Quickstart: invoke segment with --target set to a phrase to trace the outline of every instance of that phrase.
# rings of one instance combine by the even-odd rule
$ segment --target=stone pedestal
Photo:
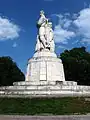
[[[64,71],[62,62],[61,60],[57,58],[56,54],[53,52],[49,52],[51,51],[45,49],[42,51],[36,52],[32,58],[28,61],[27,69],[26,80],[22,82],[14,82],[13,85],[14,86],[0,87],[0,96],[3,97],[60,97],[75,96],[90,96],[90,86],[81,86],[77,85],[77,82],[71,81],[65,81]]]
[[[58,58],[57,57],[55,53],[53,52],[51,52],[47,50],[44,50],[40,52],[36,52],[33,57],[33,58],[28,61],[27,72],[26,77],[26,81],[31,81],[31,82],[33,81],[37,83],[37,82],[44,81],[48,83],[48,82],[59,81],[65,81],[63,66],[62,61]]]

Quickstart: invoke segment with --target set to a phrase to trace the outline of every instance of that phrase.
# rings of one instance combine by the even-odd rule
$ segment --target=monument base
[[[90,86],[81,86],[76,84],[78,83],[71,81],[66,81],[62,82],[58,81],[54,82],[56,81],[48,82],[48,83],[45,81],[37,82],[37,85],[36,82],[27,81],[25,82],[14,82],[13,85],[14,86],[0,87],[0,97],[31,97],[29,98],[36,97],[74,97],[78,96],[76,97],[80,96],[78,97],[85,96],[90,96]]]
[[[39,83],[41,81],[46,81],[47,83],[53,81],[65,81],[64,71],[62,61],[58,58],[57,57],[55,53],[53,52],[51,52],[47,49],[45,49],[41,51],[35,53],[33,57],[30,59],[29,59],[27,67],[26,80],[27,81],[31,81],[32,83],[32,81],[37,83],[37,82]]]
[[[62,61],[58,58],[57,57],[55,53],[51,53],[51,52],[47,50],[42,50],[44,51],[36,52],[33,57],[28,62],[26,78],[26,81],[20,82],[15,82],[14,81],[13,86],[0,87],[0,97],[59,97],[76,96],[90,96],[90,86],[83,86],[77,85],[77,82],[71,81],[65,81],[63,66]]]

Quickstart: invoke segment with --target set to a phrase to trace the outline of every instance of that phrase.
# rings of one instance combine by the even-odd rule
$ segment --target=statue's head
[[[44,11],[42,9],[40,12],[40,15],[44,15]]]

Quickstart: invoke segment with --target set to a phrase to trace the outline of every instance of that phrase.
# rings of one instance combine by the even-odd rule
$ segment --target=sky
[[[28,59],[32,58],[35,50],[37,31],[36,23],[39,18],[39,16],[40,10],[44,10],[46,16],[53,24],[54,37],[55,45],[55,51],[58,56],[61,53],[66,49],[70,50],[71,49],[75,47],[78,47],[85,46],[90,53],[90,0],[0,0],[0,57],[5,56],[10,56],[16,63],[23,73],[26,73],[26,70]]]

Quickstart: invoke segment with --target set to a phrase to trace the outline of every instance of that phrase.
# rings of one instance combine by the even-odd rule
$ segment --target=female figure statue
[[[36,47],[35,51],[41,51],[43,49],[47,49],[51,51],[54,51],[54,43],[53,36],[52,23],[50,22],[48,22],[48,20],[45,16],[43,11],[40,11],[40,17],[37,23],[38,30],[37,41]]]

